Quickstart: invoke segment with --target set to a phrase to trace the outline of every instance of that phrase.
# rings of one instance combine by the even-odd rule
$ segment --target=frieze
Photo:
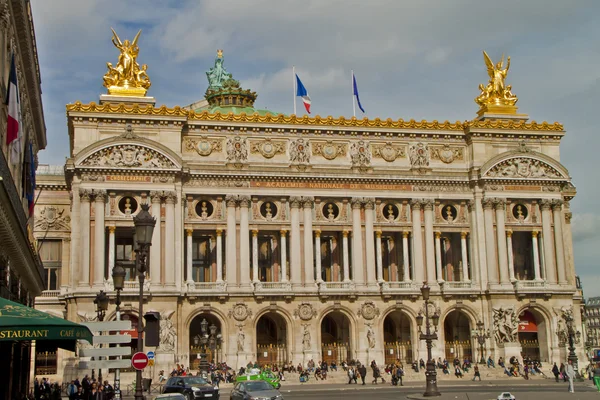
[[[350,154],[352,166],[363,170],[370,167],[371,161],[371,151],[369,145],[369,143],[363,140],[359,140],[359,141],[352,143],[350,147]]]
[[[105,181],[112,181],[135,182],[139,182],[150,183],[153,179],[149,176],[127,175],[107,175],[103,177]]]
[[[308,141],[304,139],[298,139],[290,142],[289,150],[289,154],[290,162],[295,165],[308,165],[310,162],[310,149]]]
[[[222,151],[222,141],[217,139],[210,139],[206,136],[202,136],[197,139],[188,137],[184,137],[184,148],[186,152],[196,151],[199,155],[204,156],[209,156],[213,151],[220,152]]]
[[[227,138],[226,149],[227,162],[239,166],[244,163],[248,161],[248,151],[247,140],[239,136],[236,136],[228,139]]]
[[[417,185],[413,186],[413,191],[432,192],[464,192],[469,191],[469,184],[453,184],[451,185]]]
[[[399,158],[406,158],[406,151],[405,146],[392,145],[392,142],[387,142],[384,144],[377,144],[373,145],[373,156],[384,160],[388,162],[392,162]]]
[[[431,160],[439,160],[447,164],[451,163],[456,160],[460,161],[464,160],[464,148],[460,147],[452,147],[448,145],[441,146],[431,146]]]
[[[313,147],[313,155],[319,155],[323,157],[328,160],[333,160],[340,156],[346,156],[347,152],[347,144],[335,143],[333,141],[329,141],[323,142],[316,141],[312,143]]]
[[[190,180],[187,184],[192,186],[209,187],[232,187],[236,188],[247,187],[251,187],[250,181],[244,180],[237,180],[215,179],[210,179],[194,179]]]
[[[340,189],[363,190],[383,190],[406,191],[411,191],[413,187],[409,185],[402,184],[356,183],[319,182],[311,181],[306,182],[302,181],[298,182],[276,182],[250,181],[248,186],[255,188],[297,188],[320,189]]]
[[[134,145],[117,145],[102,149],[94,153],[81,162],[81,166],[104,167],[146,168],[151,168],[172,169],[177,167],[168,158],[154,150],[140,146]]]
[[[259,141],[251,141],[251,153],[256,154],[260,154],[264,157],[268,159],[272,158],[278,154],[285,154],[285,149],[286,141],[276,141],[269,139]]]
[[[70,216],[65,215],[65,209],[60,209],[56,207],[52,206],[45,206],[40,213],[40,214],[35,220],[35,228],[41,230],[45,231],[50,230],[70,230]]]
[[[486,177],[501,178],[553,178],[551,179],[563,178],[562,174],[553,167],[543,161],[526,157],[515,157],[501,162],[492,167],[485,175]]]
[[[421,143],[417,143],[409,146],[409,157],[412,168],[420,169],[429,167],[430,158],[430,154],[429,149],[427,144]]]

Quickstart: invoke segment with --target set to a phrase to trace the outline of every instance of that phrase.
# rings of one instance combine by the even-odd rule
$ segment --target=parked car
[[[269,383],[261,380],[250,380],[252,381],[238,382],[236,383],[230,395],[230,400],[247,400],[254,399],[283,400],[282,394]]]
[[[169,378],[163,388],[163,394],[174,393],[179,393],[184,395],[187,400],[208,399],[219,400],[219,387],[211,384],[201,377],[193,376],[177,376]]]
[[[247,370],[246,374],[237,376],[236,381],[237,382],[260,380],[264,381],[270,384],[273,388],[278,389],[281,387],[280,379],[270,371],[261,371],[258,369],[252,369],[248,371]]]
[[[509,392],[504,392],[499,395],[498,394],[497,400],[516,400],[516,398]]]
[[[153,400],[186,400],[185,396],[183,394],[177,393],[170,393],[166,394],[160,394],[154,397]]]

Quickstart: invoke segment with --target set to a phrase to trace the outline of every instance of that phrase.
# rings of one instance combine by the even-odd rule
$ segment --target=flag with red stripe
[[[11,60],[11,66],[7,91],[6,102],[8,109],[7,132],[7,145],[11,146],[11,163],[15,165],[20,162],[20,142],[19,138],[20,124],[20,108],[18,94],[18,89],[17,76],[15,64],[14,53]]]
[[[301,97],[302,100],[306,110],[310,115],[311,100],[306,89],[302,83],[300,79],[296,73],[297,87],[297,91],[296,96]]]

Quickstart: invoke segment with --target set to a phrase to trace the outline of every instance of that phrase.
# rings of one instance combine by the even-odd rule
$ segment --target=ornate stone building
[[[38,308],[63,312],[71,320],[94,318],[94,294],[103,289],[114,299],[110,270],[119,262],[126,267],[128,280],[123,294],[126,317],[137,322],[132,218],[146,203],[158,221],[151,250],[145,308],[159,311],[164,319],[154,372],[171,369],[175,363],[196,367],[201,323],[204,319],[222,334],[222,341],[210,357],[237,367],[256,360],[261,363],[356,359],[383,362],[426,358],[425,344],[419,340],[416,317],[424,310],[419,288],[426,282],[431,288],[435,309],[440,315],[439,336],[434,349],[434,357],[480,357],[474,331],[479,320],[490,331],[484,356],[526,355],[546,361],[566,360],[566,348],[557,333],[565,312],[571,312],[579,324],[581,293],[576,287],[569,204],[575,193],[568,171],[559,161],[559,143],[565,134],[562,124],[529,122],[527,115],[517,113],[508,85],[505,103],[491,82],[478,98],[481,107],[476,118],[465,122],[448,122],[288,116],[252,108],[256,93],[244,89],[225,71],[221,52],[208,74],[209,87],[199,109],[155,107],[153,98],[103,95],[99,104],[77,102],[67,105],[70,150],[64,171],[38,178],[41,193],[36,212],[36,237],[55,248],[56,284],[38,300]],[[66,372],[71,360],[59,359],[59,373]],[[115,317],[113,305],[106,318]]]

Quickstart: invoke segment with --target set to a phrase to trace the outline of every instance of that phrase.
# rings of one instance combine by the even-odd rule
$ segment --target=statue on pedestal
[[[500,60],[495,66],[488,54],[484,51],[483,53],[485,62],[490,79],[488,82],[487,87],[480,83],[479,88],[481,91],[480,95],[475,99],[475,102],[482,107],[491,105],[494,106],[514,106],[519,99],[511,92],[511,85],[506,85],[505,81],[510,65],[510,57],[507,57],[507,61],[506,68],[504,68],[504,54]]]

